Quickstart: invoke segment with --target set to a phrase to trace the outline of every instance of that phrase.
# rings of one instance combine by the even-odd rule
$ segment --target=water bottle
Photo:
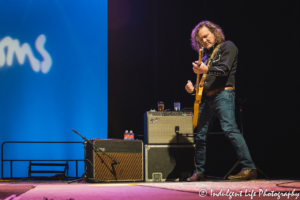
[[[127,129],[124,134],[124,140],[129,140],[129,134]]]
[[[129,140],[134,140],[134,134],[132,130],[130,130],[129,136]]]

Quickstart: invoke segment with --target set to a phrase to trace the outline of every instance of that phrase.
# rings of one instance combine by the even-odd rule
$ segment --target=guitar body
[[[196,127],[198,122],[199,110],[200,102],[199,101],[195,101],[194,104],[194,108],[193,123],[193,124],[194,129]]]
[[[203,87],[206,76],[206,74],[203,74],[202,78],[201,79],[200,84],[197,84],[201,86],[198,87],[198,91],[196,91],[196,99],[194,103],[194,109],[193,124],[194,129],[197,126],[199,113],[199,109],[201,102],[203,91]]]

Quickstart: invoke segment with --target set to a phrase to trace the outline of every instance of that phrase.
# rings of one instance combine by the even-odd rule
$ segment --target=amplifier
[[[184,181],[193,174],[194,170],[194,149],[195,145],[191,144],[187,145],[176,145],[145,145],[145,181],[151,181],[155,182],[164,181],[177,181],[181,180]]]
[[[193,119],[192,121],[193,113],[189,112],[180,111],[182,112],[170,111],[158,111],[154,112],[146,112],[144,115],[144,140],[145,144],[169,144],[174,143],[189,144],[194,143],[194,137],[179,137],[179,141],[178,143],[175,131],[175,126],[179,126],[180,133],[193,133]]]
[[[101,139],[91,141],[97,150],[95,152],[91,144],[87,142],[86,157],[93,164],[95,168],[88,162],[86,162],[87,168],[88,178],[93,179],[96,181],[143,181],[143,142],[137,140],[133,141],[121,140],[99,140]],[[116,160],[118,162],[114,162],[110,157]]]

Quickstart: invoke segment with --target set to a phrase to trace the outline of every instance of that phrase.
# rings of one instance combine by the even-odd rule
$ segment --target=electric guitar
[[[203,92],[204,84],[205,80],[207,76],[207,74],[203,74],[199,84],[199,74],[197,74],[197,77],[196,92],[194,107],[193,125],[194,129],[197,125],[199,113],[199,105],[200,105]],[[220,44],[218,44],[215,49],[214,49],[212,54],[207,65],[209,67],[211,63],[211,61],[215,54],[217,50],[218,50],[222,43]],[[199,65],[202,61],[203,55],[204,49],[205,48],[203,48],[199,50]]]

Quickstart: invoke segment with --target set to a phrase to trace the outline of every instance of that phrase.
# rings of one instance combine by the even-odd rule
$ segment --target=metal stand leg
[[[266,175],[265,175],[263,171],[256,167],[257,170],[263,175],[267,178],[270,178]]]
[[[82,176],[82,178],[70,181],[68,181],[68,184],[75,182],[84,182],[82,181],[86,182],[88,180],[87,169],[87,165],[86,161],[87,162],[86,158],[87,154],[86,156],[87,141],[86,141],[82,144],[84,144],[84,154],[85,162],[84,160],[85,166],[85,171]]]
[[[223,179],[226,179],[237,166],[239,163],[239,161],[237,161],[234,165],[227,173],[224,177]]]

